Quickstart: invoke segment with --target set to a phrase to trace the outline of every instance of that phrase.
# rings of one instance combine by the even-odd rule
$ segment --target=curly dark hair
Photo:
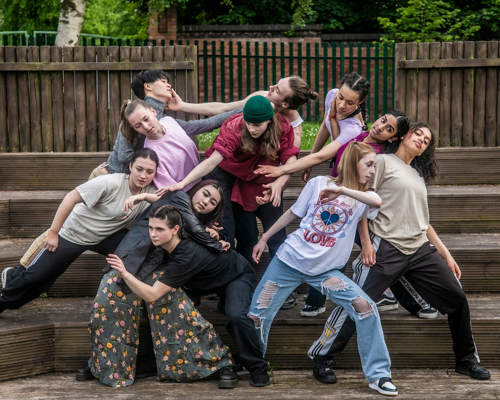
[[[394,109],[386,113],[395,117],[397,122],[397,132],[394,138],[398,139],[391,142],[389,141],[384,142],[383,153],[388,154],[395,153],[399,146],[400,141],[404,135],[408,132],[410,126],[410,122],[408,118],[405,113],[399,110]]]
[[[422,128],[426,128],[430,131],[431,135],[431,140],[428,146],[422,155],[415,157],[410,164],[413,168],[417,170],[424,180],[427,183],[434,178],[437,174],[437,164],[435,158],[435,137],[432,130],[429,125],[423,122],[414,122],[410,127],[409,132],[413,132],[418,129]]]

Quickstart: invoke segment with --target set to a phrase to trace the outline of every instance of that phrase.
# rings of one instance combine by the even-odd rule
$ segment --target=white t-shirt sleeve
[[[109,190],[113,190],[116,185],[112,184],[113,187],[110,187],[111,180],[114,184],[114,180],[109,178],[112,175],[102,175],[84,183],[80,185],[76,188],[86,206],[90,208],[94,207],[100,200],[106,196]]]
[[[293,121],[290,122],[292,128],[296,128],[300,126],[303,122],[302,116],[298,115],[298,118]]]
[[[316,178],[309,180],[305,186],[302,190],[297,200],[289,209],[296,215],[301,218],[305,216],[312,200],[314,200],[313,198],[316,194],[317,190],[316,190],[318,179],[322,177],[316,177]]]
[[[375,219],[378,214],[379,210],[379,208],[366,205],[362,217],[371,220]]]

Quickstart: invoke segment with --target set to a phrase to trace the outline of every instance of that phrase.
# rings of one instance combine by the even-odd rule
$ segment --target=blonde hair
[[[242,122],[241,151],[247,153],[254,154],[257,150],[260,155],[270,160],[277,160],[280,148],[280,142],[282,133],[279,119],[276,113],[271,120],[266,130],[258,139],[254,139],[249,132],[243,119]]]
[[[374,149],[369,145],[362,142],[353,141],[348,144],[342,155],[337,170],[339,175],[334,180],[337,185],[356,190],[365,191],[368,189],[368,182],[362,185],[359,181],[360,179],[358,171],[358,164],[361,159],[368,154],[375,153]]]

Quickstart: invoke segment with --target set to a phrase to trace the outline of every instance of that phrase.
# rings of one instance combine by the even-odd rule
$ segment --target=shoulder
[[[239,113],[232,116],[225,121],[221,127],[220,131],[217,137],[223,138],[234,137],[240,137],[242,132],[243,120],[243,113]]]

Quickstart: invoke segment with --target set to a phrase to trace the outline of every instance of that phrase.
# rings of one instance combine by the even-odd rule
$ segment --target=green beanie
[[[257,95],[250,98],[246,103],[243,109],[243,117],[246,122],[253,123],[260,123],[272,119],[274,115],[274,110],[269,100],[263,96]]]

